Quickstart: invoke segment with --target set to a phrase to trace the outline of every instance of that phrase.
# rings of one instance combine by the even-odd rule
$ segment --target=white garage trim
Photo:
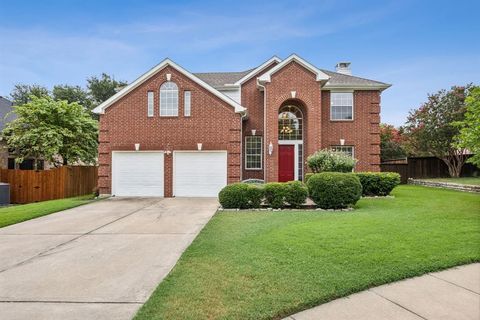
[[[173,186],[173,196],[212,197],[217,197],[218,193],[228,182],[228,154],[226,150],[204,150],[200,151],[196,150],[179,150],[173,152],[173,176],[172,180]],[[184,168],[179,167],[178,159],[182,156],[187,154],[198,155],[198,156],[202,155],[214,154],[223,155],[224,163],[217,167],[219,174],[213,181],[211,176],[206,175],[203,177],[200,176],[201,181],[207,181],[212,184],[207,187],[211,187],[210,189],[206,188],[200,189],[196,192],[181,190],[181,185],[177,182],[179,172],[181,172]],[[200,174],[203,169],[198,167]],[[192,180],[192,185],[196,182]]]
[[[165,151],[156,150],[154,151],[112,151],[111,156],[111,183],[112,195],[121,196],[156,196],[163,197],[165,190],[164,184],[165,178],[165,172],[164,168],[165,160]],[[143,194],[122,194],[121,189],[118,185],[118,165],[117,161],[121,154],[130,154],[139,156],[143,154],[156,154],[160,156],[158,160],[159,160],[158,173],[158,177],[162,176],[161,177],[162,184],[160,186],[157,194],[153,195],[149,194],[141,195]],[[156,172],[149,167],[147,168],[143,168],[148,170],[148,172]]]

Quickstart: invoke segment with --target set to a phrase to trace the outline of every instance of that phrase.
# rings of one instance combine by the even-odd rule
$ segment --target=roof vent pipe
[[[339,73],[347,75],[352,75],[351,69],[350,67],[351,63],[349,62],[340,62],[336,64],[335,69],[336,67],[336,72]]]

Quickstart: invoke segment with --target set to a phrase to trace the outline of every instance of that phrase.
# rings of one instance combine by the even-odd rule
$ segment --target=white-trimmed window
[[[184,116],[187,117],[191,116],[191,92],[189,91],[184,91]]]
[[[332,151],[337,152],[342,152],[347,154],[353,158],[354,156],[354,147],[352,146],[345,146],[338,145],[340,146],[333,146],[331,147]]]
[[[262,136],[245,136],[245,168],[249,170],[255,170],[262,169]]]
[[[148,117],[153,117],[154,115],[154,92],[152,91],[148,91],[147,94],[147,113]]]
[[[331,120],[353,120],[353,92],[331,92],[331,109],[330,116]]]
[[[162,84],[160,88],[160,116],[178,116],[178,86],[173,82],[169,81]]]

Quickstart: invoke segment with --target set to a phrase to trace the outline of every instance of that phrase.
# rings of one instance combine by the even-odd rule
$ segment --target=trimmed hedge
[[[253,184],[237,183],[225,186],[220,192],[219,195],[219,201],[223,208],[228,209],[232,209],[236,208],[241,209],[255,208],[259,208],[261,204],[264,194],[263,188],[257,186]]]
[[[307,183],[310,177],[316,173],[306,173],[304,179],[305,183]]]
[[[398,173],[390,172],[360,172],[355,174],[360,180],[363,189],[362,194],[364,196],[387,196],[396,186],[400,184],[400,176]]]
[[[337,209],[346,208],[355,205],[360,198],[362,193],[362,186],[358,177],[352,173],[326,172],[323,173],[315,174],[309,178],[307,184],[310,197],[318,207],[325,209]]]
[[[269,183],[265,184],[264,189],[264,193],[267,204],[271,207],[276,209],[285,207],[286,203],[286,199],[289,191],[286,183],[274,182]]]
[[[315,173],[326,172],[346,172],[344,173],[352,172],[357,160],[353,158],[347,154],[342,152],[333,151],[330,149],[322,149],[309,156],[307,159],[307,164],[311,171]]]
[[[291,205],[292,207],[297,208],[301,207],[302,204],[304,204],[308,196],[308,190],[305,184],[300,181],[291,181],[286,183],[287,190],[287,194],[285,199],[287,203]]]

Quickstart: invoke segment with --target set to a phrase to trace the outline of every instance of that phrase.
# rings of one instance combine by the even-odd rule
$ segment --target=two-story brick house
[[[307,169],[305,162],[307,156],[322,148],[332,148],[349,153],[358,160],[356,171],[379,171],[379,151],[380,96],[382,91],[391,85],[350,75],[349,63],[338,63],[336,73],[320,69],[294,54],[283,60],[273,57],[258,67],[242,72],[210,73],[191,73],[168,58],[140,77],[94,110],[100,115],[99,182],[100,193],[122,196],[215,196],[224,185],[252,178],[273,181],[302,180]]]

